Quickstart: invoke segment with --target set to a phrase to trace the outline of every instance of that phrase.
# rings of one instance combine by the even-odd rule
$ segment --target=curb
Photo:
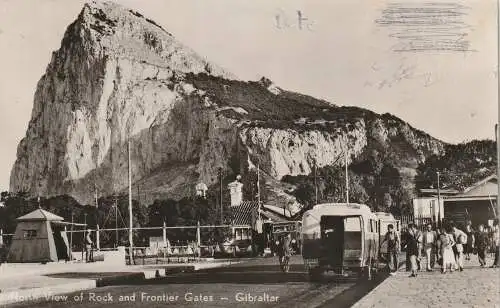
[[[5,305],[29,301],[44,300],[63,301],[65,294],[102,287],[116,285],[121,285],[140,282],[151,279],[163,277],[173,274],[186,273],[190,273],[205,269],[202,267],[198,268],[194,265],[188,265],[184,266],[168,267],[157,269],[145,270],[138,272],[132,272],[120,274],[116,274],[108,276],[96,278],[82,278],[75,282],[36,288],[13,290],[4,293],[0,292],[0,307],[4,307]]]

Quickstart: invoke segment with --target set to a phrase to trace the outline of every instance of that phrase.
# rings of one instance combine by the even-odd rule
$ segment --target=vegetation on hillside
[[[367,161],[360,164],[353,164],[348,168],[349,186],[349,202],[366,204],[375,211],[386,211],[398,215],[408,212],[411,201],[411,196],[408,196],[402,186],[399,172],[396,168],[386,163],[378,173],[374,173]],[[291,184],[295,185],[296,189],[289,192],[297,198],[297,201],[304,205],[304,211],[310,208],[317,203],[326,203],[324,202],[341,203],[346,202],[346,178],[345,169],[340,166],[326,166],[309,175],[289,176],[285,176],[282,180]],[[317,191],[317,201],[316,198],[316,189]]]
[[[447,145],[445,149],[445,154],[441,156],[434,155],[430,157],[422,164],[418,168],[418,174],[416,178],[416,184],[417,188],[437,188],[437,172],[441,172],[440,181],[441,188],[451,188],[461,190],[490,175],[496,173],[497,160],[496,153],[496,142],[489,140],[475,140],[473,141],[456,145]]]

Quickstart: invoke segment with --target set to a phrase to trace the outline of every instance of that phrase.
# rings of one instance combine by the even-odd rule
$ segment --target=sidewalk
[[[403,265],[397,274],[388,278],[353,306],[355,308],[378,307],[446,307],[500,307],[500,268],[482,268],[478,266],[477,256],[472,256],[470,261],[465,261],[463,272],[456,271],[452,273],[442,274],[437,265],[433,272],[420,271],[417,278],[410,278]],[[491,265],[493,260],[488,258],[487,264]]]
[[[69,262],[65,263],[31,264],[1,264],[0,269],[0,307],[5,305],[23,301],[50,297],[72,292],[92,289],[100,286],[123,284],[133,281],[156,278],[179,272],[186,271],[190,272],[208,268],[227,266],[238,261],[219,260],[219,261],[185,264],[171,264],[136,266],[116,265],[102,262],[88,263]]]

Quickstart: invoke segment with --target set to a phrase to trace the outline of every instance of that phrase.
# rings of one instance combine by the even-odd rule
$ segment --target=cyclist
[[[281,269],[285,272],[288,272],[289,268],[289,261],[291,254],[291,236],[292,235],[288,234],[281,238],[278,251],[279,260]]]

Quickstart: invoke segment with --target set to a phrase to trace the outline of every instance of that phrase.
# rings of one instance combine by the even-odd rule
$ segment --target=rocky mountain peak
[[[71,195],[81,202],[91,202],[97,189],[99,197],[127,191],[128,167],[127,143],[131,144],[131,166],[134,191],[140,190],[146,203],[158,198],[180,198],[190,194],[196,183],[203,182],[209,186],[217,183],[219,168],[223,168],[225,175],[246,174],[258,161],[263,175],[275,186],[270,189],[277,196],[274,202],[277,206],[290,203],[279,183],[283,177],[310,174],[314,168],[339,164],[339,159],[347,146],[351,155],[350,162],[362,165],[378,165],[386,153],[392,153],[397,168],[415,169],[417,163],[430,155],[442,152],[443,144],[428,135],[419,132],[402,121],[354,107],[342,107],[305,95],[281,89],[266,77],[257,82],[243,82],[182,44],[155,22],[134,11],[112,2],[95,1],[85,5],[77,19],[68,27],[58,51],[54,52],[46,72],[37,85],[31,119],[25,137],[19,144],[17,156],[11,175],[11,192],[24,191],[35,196]]]
[[[77,44],[79,48],[83,48],[95,56],[106,57],[122,57],[183,73],[205,73],[231,79],[237,79],[237,77],[209,61],[178,41],[160,25],[138,12],[111,1],[94,1],[85,4],[77,19],[68,28],[61,46],[62,50],[72,45]]]

